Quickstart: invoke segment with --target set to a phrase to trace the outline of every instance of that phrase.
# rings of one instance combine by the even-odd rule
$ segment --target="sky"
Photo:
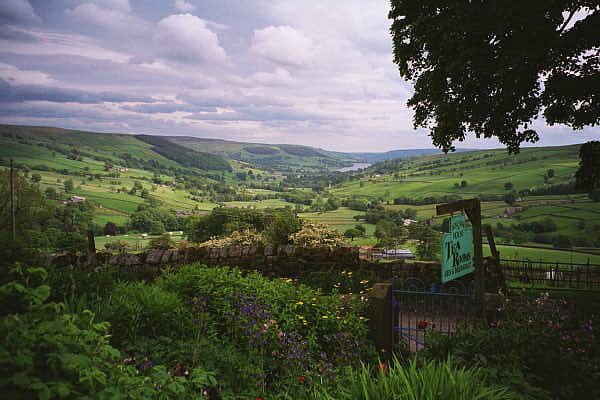
[[[384,151],[403,148],[430,148],[431,142],[426,131],[412,129],[412,111],[405,105],[412,92],[411,84],[401,79],[393,62],[387,0],[28,0],[0,0],[0,123],[53,126],[103,132],[197,136],[250,142],[303,144],[338,151]],[[542,140],[536,145],[551,145],[579,143],[599,137],[598,127],[575,132],[564,126],[547,127],[543,122],[536,122]],[[460,147],[480,148],[499,147],[497,141],[468,138]]]

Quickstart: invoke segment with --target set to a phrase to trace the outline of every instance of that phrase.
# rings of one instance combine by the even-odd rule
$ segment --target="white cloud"
[[[14,85],[32,85],[30,84],[39,85],[50,84],[57,83],[49,75],[41,71],[25,70],[21,70],[15,66],[5,63],[0,62],[0,78]]]
[[[306,65],[311,62],[313,55],[313,43],[306,35],[290,26],[270,26],[259,30],[255,30],[254,33],[251,47],[251,51],[273,62],[297,66]]]
[[[192,4],[186,1],[182,0],[176,0],[174,5],[177,10],[183,13],[189,12],[193,11],[196,7]]]
[[[73,10],[67,10],[67,15],[68,15],[77,19],[81,22],[109,29],[116,29],[121,30],[129,25],[130,18],[128,14],[118,10],[103,8],[93,3],[87,3],[76,6]]]
[[[41,21],[40,17],[37,15],[28,0],[2,0],[0,3],[0,19],[5,19],[12,22],[37,22]]]
[[[37,55],[53,56],[64,55],[76,56],[99,60],[107,60],[118,63],[128,62],[131,58],[128,54],[104,48],[100,46],[92,39],[83,35],[55,33],[29,30],[27,34],[35,38],[35,41],[15,42],[8,40],[0,40],[0,47],[6,53],[26,56]]]
[[[168,58],[179,62],[192,64],[196,63],[217,64],[221,65],[228,64],[229,60],[225,51],[220,45],[217,35],[208,28],[206,22],[200,18],[190,14],[181,14],[171,15],[161,20],[157,25],[157,30],[155,39],[160,49],[160,53]]]
[[[131,12],[131,6],[129,2],[129,0],[95,0],[94,3],[98,4],[103,7],[106,8],[128,13]]]

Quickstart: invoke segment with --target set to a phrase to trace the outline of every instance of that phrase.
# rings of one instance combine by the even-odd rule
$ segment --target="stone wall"
[[[354,270],[360,267],[358,248],[354,247],[318,248],[307,248],[291,245],[237,246],[207,248],[209,247],[190,247],[183,249],[171,249],[167,250],[151,249],[139,254],[126,253],[120,254],[113,254],[100,252],[93,255],[68,253],[57,255],[49,255],[44,264],[49,267],[65,267],[69,266],[84,267],[93,267],[107,265],[117,266],[139,270],[159,270],[161,266],[169,265],[174,266],[193,263],[205,264],[209,266],[226,266],[237,267],[247,270],[257,270],[270,277],[295,277],[310,273],[325,273],[344,270]]]

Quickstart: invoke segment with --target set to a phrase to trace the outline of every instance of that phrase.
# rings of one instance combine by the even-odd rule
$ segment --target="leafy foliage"
[[[95,399],[118,398],[139,400],[143,399],[188,398],[195,396],[205,388],[214,384],[214,374],[200,369],[191,370],[189,379],[171,375],[163,365],[149,369],[143,368],[149,364],[142,364],[137,368],[121,363],[120,352],[108,343],[108,322],[97,323],[93,313],[86,311],[80,314],[66,313],[64,304],[47,302],[50,292],[49,286],[43,284],[46,274],[45,270],[37,268],[23,268],[18,266],[13,272],[18,278],[0,287],[0,304],[12,304],[10,308],[3,308],[0,323],[0,373],[0,389],[6,398],[21,399],[30,398],[49,399],[53,398],[72,399],[86,398]]]
[[[290,240],[293,244],[305,247],[336,246],[341,246],[345,245],[344,239],[338,231],[332,230],[325,225],[316,222],[306,221],[300,230],[290,236]]]
[[[247,229],[242,231],[234,231],[228,236],[221,238],[217,238],[206,241],[200,244],[201,247],[207,247],[211,248],[216,247],[226,247],[234,245],[248,246],[257,245],[265,245],[266,241],[263,235],[252,230]]]
[[[415,92],[407,104],[415,109],[414,127],[429,128],[433,143],[445,151],[453,149],[453,140],[464,140],[467,131],[473,132],[479,137],[496,137],[512,152],[518,152],[522,141],[533,142],[538,141],[538,134],[528,126],[542,111],[549,124],[562,123],[577,129],[600,122],[599,104],[595,99],[600,90],[598,45],[596,27],[599,23],[600,14],[597,2],[580,1],[532,2],[510,2],[499,6],[494,2],[476,2],[416,1],[392,0],[389,18],[393,20],[391,29],[394,49],[394,60],[402,77],[414,81]],[[575,13],[584,17],[569,27]]]
[[[414,358],[404,365],[395,359],[389,366],[383,363],[379,364],[375,372],[367,366],[363,365],[357,369],[350,370],[348,374],[340,379],[340,384],[332,390],[325,387],[316,386],[314,399],[364,400],[403,399],[409,400],[444,399],[474,399],[489,400],[512,399],[512,394],[505,388],[492,386],[484,380],[484,375],[480,369],[467,369],[459,367],[449,359],[440,363],[429,361],[420,366]]]
[[[600,141],[591,141],[581,145],[580,150],[580,157],[579,168],[575,174],[576,182],[576,188],[582,190],[590,192],[594,189],[600,187]]]
[[[552,399],[597,398],[600,394],[600,365],[599,361],[600,343],[596,333],[598,318],[588,314],[578,314],[562,300],[550,298],[547,293],[537,298],[525,297],[512,299],[498,306],[496,315],[491,316],[490,327],[478,327],[472,331],[466,331],[450,337],[444,335],[428,337],[427,357],[443,360],[450,354],[459,365],[481,367],[490,380],[498,380],[509,386],[524,399]]]

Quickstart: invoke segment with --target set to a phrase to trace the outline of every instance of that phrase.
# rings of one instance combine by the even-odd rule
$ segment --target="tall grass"
[[[501,400],[513,398],[512,394],[505,388],[490,385],[485,382],[480,370],[476,368],[472,369],[458,368],[449,359],[441,363],[429,361],[422,365],[413,360],[404,365],[396,360],[387,368],[381,368],[376,372],[364,365],[350,373],[346,382],[341,383],[333,390],[329,389],[324,386],[317,386],[313,397],[317,400],[426,400],[432,399],[449,400]]]

